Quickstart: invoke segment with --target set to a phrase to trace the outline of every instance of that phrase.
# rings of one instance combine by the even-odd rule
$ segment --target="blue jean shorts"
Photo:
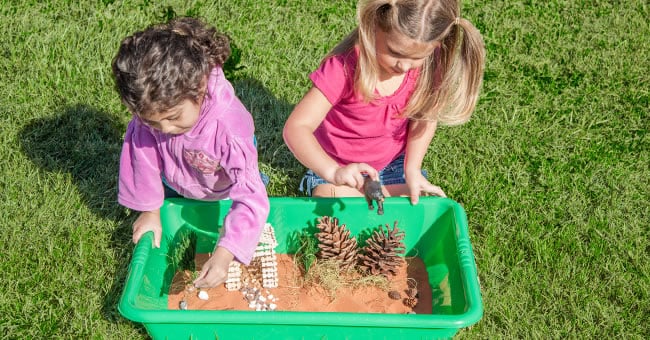
[[[382,185],[405,184],[404,167],[404,154],[401,154],[383,169],[379,171],[379,180]],[[314,188],[319,185],[329,183],[311,170],[308,170],[301,181],[299,190],[309,196],[310,196]],[[423,176],[427,177],[427,170],[421,170]]]

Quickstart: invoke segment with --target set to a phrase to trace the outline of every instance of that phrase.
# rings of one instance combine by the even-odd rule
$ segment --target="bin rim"
[[[461,279],[465,288],[467,308],[463,313],[450,315],[434,314],[391,314],[375,313],[278,311],[268,312],[246,311],[166,310],[143,309],[136,306],[136,296],[143,281],[145,264],[153,248],[153,231],[144,234],[134,248],[133,254],[118,307],[119,312],[126,318],[132,321],[147,324],[181,323],[196,324],[250,324],[310,326],[376,327],[379,323],[382,327],[395,328],[427,329],[442,328],[464,328],[476,323],[483,317],[483,308],[476,264],[471,245],[465,211],[459,203],[449,198],[433,197],[421,197],[419,201],[438,200],[452,208],[459,222],[456,226],[456,236],[458,245],[463,249],[459,255],[461,266]],[[272,201],[308,201],[339,200],[346,201],[364,198],[322,198],[300,197],[268,197],[273,207]],[[164,205],[210,205],[216,202],[197,201],[184,198],[171,198],[165,200]],[[408,197],[388,197],[387,201],[404,201],[410,203]],[[255,318],[251,320],[250,313],[257,313]]]

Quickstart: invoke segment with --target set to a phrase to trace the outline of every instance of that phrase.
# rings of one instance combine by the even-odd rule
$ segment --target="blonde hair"
[[[431,120],[447,125],[457,125],[467,122],[475,108],[482,81],[485,56],[484,44],[480,33],[468,20],[460,18],[460,8],[457,0],[360,0],[357,7],[357,19],[360,24],[323,59],[348,52],[356,46],[359,46],[359,58],[354,77],[354,91],[368,101],[373,99],[380,69],[376,59],[375,30],[380,29],[386,33],[397,32],[411,39],[427,43],[439,41],[441,45],[424,61],[415,89],[402,116],[412,119]]]

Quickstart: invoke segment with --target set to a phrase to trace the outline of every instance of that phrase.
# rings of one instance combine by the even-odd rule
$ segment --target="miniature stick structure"
[[[278,243],[275,237],[274,230],[270,223],[266,223],[263,230],[261,237],[250,264],[245,266],[236,261],[232,261],[229,266],[228,273],[228,277],[225,284],[228,291],[232,291],[241,289],[243,285],[261,286],[265,288],[276,288],[278,285],[278,280],[277,259],[275,249]]]

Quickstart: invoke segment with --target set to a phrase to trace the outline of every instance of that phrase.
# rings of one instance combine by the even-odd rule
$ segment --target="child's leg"
[[[400,155],[383,169],[379,172],[380,180],[383,186],[383,192],[386,197],[393,196],[409,196],[410,194],[408,187],[406,184],[404,173],[404,155]],[[427,177],[427,174],[426,170],[422,170],[423,177]]]
[[[306,195],[314,197],[349,197],[364,196],[361,192],[353,188],[346,186],[336,186],[328,182],[316,174],[312,170],[308,170],[300,184],[299,190],[305,193]]]
[[[394,185],[390,185],[384,186],[382,191],[385,197],[410,196],[408,195],[410,195],[408,188],[406,184],[392,184]]]
[[[364,196],[362,192],[353,188],[346,186],[336,186],[326,181],[309,169],[303,178],[300,185],[300,191],[305,192],[308,196],[319,197],[359,197]],[[380,181],[383,188],[383,192],[386,197],[393,196],[408,196],[409,192],[404,177],[404,155],[400,155],[383,169],[379,173]],[[422,170],[422,175],[427,176],[426,170]]]
[[[163,175],[162,179],[164,190],[164,197],[167,198],[184,197],[181,195],[172,188],[170,187]]]
[[[315,174],[312,170],[308,170],[304,176],[300,183],[299,190],[304,193],[308,196],[315,196],[317,187],[324,185],[329,183],[323,179],[319,176]],[[323,197],[322,195],[317,197]],[[330,195],[325,197],[331,197]]]
[[[326,183],[316,186],[312,191],[312,196],[315,197],[359,197],[364,196],[363,193],[356,189],[348,186],[336,186],[330,183]]]

